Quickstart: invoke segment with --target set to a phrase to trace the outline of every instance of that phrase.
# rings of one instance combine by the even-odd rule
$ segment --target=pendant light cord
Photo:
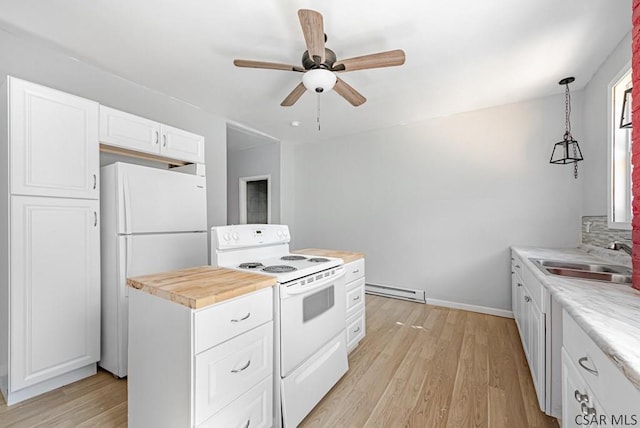
[[[318,131],[322,130],[321,129],[320,120],[320,99],[321,97],[319,93],[317,96],[317,121]]]
[[[569,83],[567,83],[565,93],[565,132],[564,139],[567,143],[573,140],[571,133],[571,125],[570,121],[571,105],[570,101],[571,99],[569,87]],[[577,179],[578,177],[578,162],[574,160],[574,178]],[[573,144],[573,157],[577,159],[577,149],[576,144]]]

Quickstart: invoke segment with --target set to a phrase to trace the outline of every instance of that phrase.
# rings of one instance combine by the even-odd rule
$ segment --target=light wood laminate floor
[[[531,378],[514,321],[509,319],[367,295],[367,336],[349,358],[350,370],[303,422],[301,427],[506,427],[558,427],[556,421],[539,411]],[[8,408],[0,399],[0,427],[126,427],[127,404],[126,380],[115,380],[110,374],[100,371],[97,375]]]

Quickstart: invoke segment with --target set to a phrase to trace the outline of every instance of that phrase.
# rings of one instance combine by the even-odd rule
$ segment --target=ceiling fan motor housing
[[[325,62],[318,65],[310,55],[308,51],[305,51],[302,57],[302,64],[305,70],[309,70],[319,68],[332,69],[333,65],[336,61],[336,54],[331,50],[325,47]]]

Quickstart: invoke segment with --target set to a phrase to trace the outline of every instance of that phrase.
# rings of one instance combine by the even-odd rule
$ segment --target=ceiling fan
[[[308,89],[318,93],[328,92],[332,89],[354,106],[361,106],[367,99],[343,80],[338,77],[335,73],[403,65],[405,61],[405,53],[401,49],[376,53],[337,61],[336,53],[325,47],[326,37],[323,26],[323,17],[319,12],[301,8],[298,13],[307,48],[302,57],[302,67],[278,63],[236,59],[234,61],[234,66],[243,67],[291,71],[303,73],[302,82],[298,84],[288,96],[281,102],[281,106],[292,106]]]

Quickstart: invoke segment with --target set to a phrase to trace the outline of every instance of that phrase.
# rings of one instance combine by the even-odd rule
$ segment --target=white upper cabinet
[[[204,163],[204,137],[173,127],[165,125],[161,125],[162,145],[160,151],[163,156],[171,158],[179,159],[194,163]]]
[[[98,103],[35,84],[9,77],[9,120],[11,175],[11,193],[16,194],[75,198],[98,199],[99,195]]]
[[[100,141],[105,144],[138,152],[146,153],[192,163],[204,163],[204,137],[173,127],[104,106],[100,106]]]
[[[154,154],[159,154],[160,130],[160,124],[150,120],[104,106],[100,106],[100,141],[106,144],[142,152]]]

